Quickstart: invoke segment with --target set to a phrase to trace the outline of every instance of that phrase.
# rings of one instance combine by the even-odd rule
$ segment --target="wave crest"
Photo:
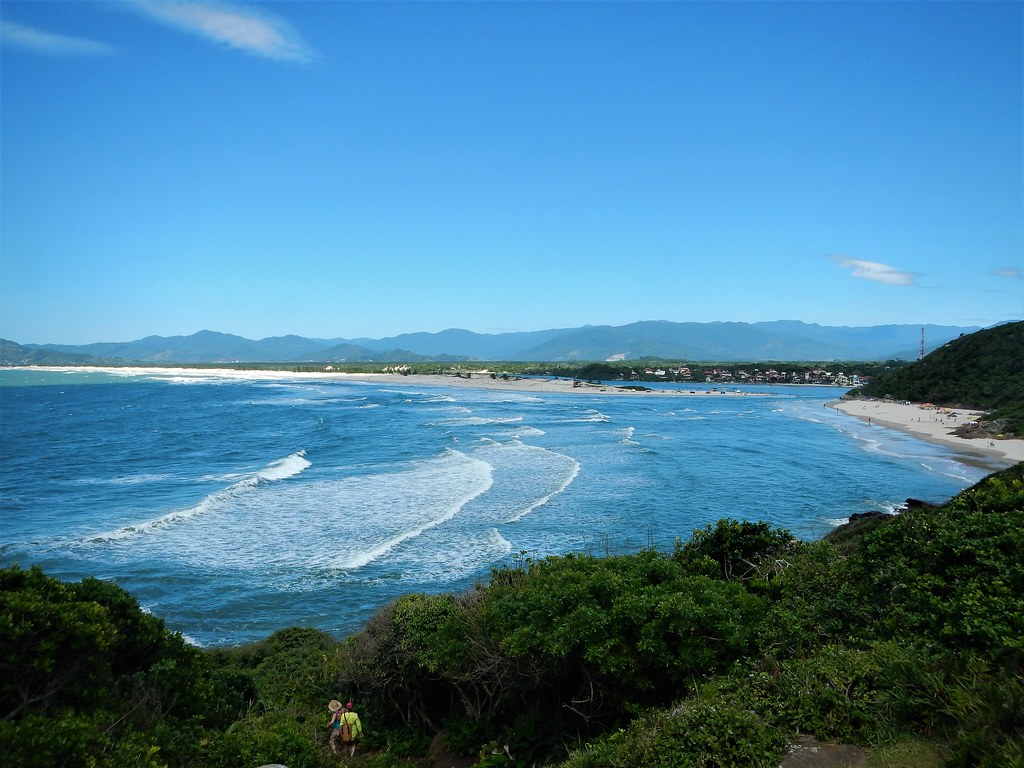
[[[105,543],[122,540],[139,535],[153,533],[170,525],[190,520],[214,508],[228,499],[236,498],[252,488],[264,483],[270,483],[284,480],[299,474],[312,464],[305,457],[305,451],[301,450],[272,462],[257,472],[246,476],[223,489],[213,492],[194,505],[139,524],[132,524],[115,530],[83,537],[77,541],[84,543]]]

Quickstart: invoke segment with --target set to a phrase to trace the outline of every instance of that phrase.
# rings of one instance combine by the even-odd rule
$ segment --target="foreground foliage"
[[[763,523],[724,519],[677,543],[673,551],[600,558],[574,554],[535,561],[521,556],[466,594],[410,594],[381,609],[359,634],[340,643],[316,629],[288,628],[253,646],[205,651],[190,647],[120,588],[91,578],[73,585],[48,577],[38,568],[0,570],[0,748],[7,764],[22,766],[252,766],[275,762],[298,768],[338,765],[326,747],[326,701],[353,696],[368,731],[354,765],[397,766],[440,746],[481,766],[648,767],[775,766],[795,733],[926,756],[937,766],[1024,766],[1024,464],[991,476],[939,508],[921,508],[867,522],[819,542],[803,543]]]

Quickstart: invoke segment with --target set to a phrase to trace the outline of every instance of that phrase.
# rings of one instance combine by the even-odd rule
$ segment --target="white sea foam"
[[[514,515],[505,521],[511,523],[520,520],[540,507],[545,505],[550,502],[553,497],[565,491],[572,483],[578,475],[581,467],[580,463],[570,457],[565,457],[568,461],[568,469],[558,487],[549,493],[537,499]]]
[[[515,522],[549,502],[568,487],[579,473],[580,463],[573,457],[540,447],[526,444],[516,437],[505,443],[489,440],[480,441],[473,455],[487,462],[493,469],[494,487],[481,502],[480,509],[476,510],[480,520],[489,520],[499,523]]]
[[[512,546],[510,542],[502,536],[496,528],[492,528],[488,532],[491,540],[502,555],[508,555],[512,550]]]
[[[154,375],[150,376],[143,376],[143,378],[149,378],[163,380],[175,385],[183,385],[216,384],[221,383],[222,379],[212,375],[207,377],[177,376],[164,377]],[[130,378],[132,374],[125,374],[125,378]]]
[[[310,394],[308,390],[303,390],[307,394],[293,394],[289,396],[282,396],[251,401],[246,404],[261,406],[274,407],[304,407],[308,406],[321,407],[354,404],[364,402],[369,398],[363,397],[355,397],[351,398],[340,397],[317,396],[316,392]]]
[[[490,417],[472,416],[439,420],[435,424],[439,426],[470,426],[493,425],[510,424],[522,422],[524,417],[520,415],[519,416],[503,417]]]
[[[970,483],[971,470],[955,461],[932,454],[927,445],[909,442],[913,439],[893,436],[888,439],[878,439],[851,432],[850,436],[859,441],[865,451],[899,460],[915,462],[927,471],[946,476],[965,483]]]
[[[453,405],[438,409],[439,411],[463,414],[468,414],[472,413],[472,409],[464,406],[458,405]]]
[[[493,483],[490,465],[478,459],[468,457],[460,452],[449,449],[438,459],[423,463],[412,471],[414,475],[391,485],[405,489],[403,497],[388,499],[394,503],[389,520],[373,520],[374,526],[368,543],[351,552],[335,556],[329,564],[333,568],[346,571],[360,568],[383,557],[400,545],[454,518],[466,504],[489,489]]]
[[[889,501],[871,500],[871,508],[877,511],[881,511],[890,514],[897,514],[906,509],[906,506],[904,502]]]
[[[494,526],[454,536],[445,535],[443,545],[436,540],[427,547],[406,548],[402,556],[396,557],[394,565],[420,579],[449,581],[474,576],[503,561],[513,550],[512,544]]]
[[[972,484],[972,471],[966,466],[951,459],[946,459],[938,457],[932,457],[930,458],[922,458],[920,461],[921,466],[928,470],[962,482],[966,485]]]
[[[528,437],[536,437],[545,435],[546,431],[530,426],[525,426],[512,430],[512,435],[521,439]]]
[[[77,485],[141,485],[168,481],[174,477],[166,473],[145,473],[145,474],[121,476],[109,478],[83,478],[73,482]]]
[[[204,475],[197,478],[201,482],[232,482],[242,477],[248,476],[248,473],[242,473],[234,472],[217,475]]]
[[[300,450],[270,464],[254,476],[256,482],[263,480],[269,481],[282,480],[298,474],[310,466],[311,462],[305,458],[305,451]]]
[[[456,402],[453,395],[431,391],[409,390],[402,390],[383,388],[379,391],[386,393],[401,395],[405,397],[404,403],[417,404],[447,403]]]
[[[597,410],[592,409],[584,412],[581,416],[573,418],[568,418],[560,419],[558,423],[601,423],[611,421],[611,417]]]
[[[635,427],[631,426],[617,431],[617,433],[620,437],[619,442],[625,445],[640,445],[637,441],[633,439],[635,434]]]
[[[140,524],[125,526],[115,530],[83,537],[79,542],[96,543],[103,543],[126,539],[143,534],[150,534],[173,524],[190,520],[223,504],[228,500],[235,497],[260,484],[283,480],[295,476],[312,464],[305,457],[305,451],[300,450],[283,458],[276,460],[257,472],[244,476],[228,487],[210,494],[196,504],[167,514]]]

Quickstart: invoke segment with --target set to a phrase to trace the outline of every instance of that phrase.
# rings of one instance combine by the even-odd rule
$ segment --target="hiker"
[[[346,728],[349,732],[349,738],[348,742],[350,749],[349,757],[354,757],[357,739],[361,738],[362,732],[361,722],[358,715],[353,709],[353,703],[350,699],[345,705],[345,709],[341,714],[341,722],[340,726],[342,743],[346,741]]]
[[[329,739],[329,745],[333,753],[340,754],[339,742],[340,740],[340,711],[343,707],[341,703],[337,700],[332,699],[328,704],[328,708],[331,713],[331,717],[327,726],[331,729]]]
[[[345,744],[350,747],[349,757],[354,757],[356,741],[362,734],[362,729],[358,714],[353,711],[353,703],[349,700],[343,707],[339,701],[332,699],[327,708],[333,713],[328,726],[332,728],[329,742],[332,750],[336,754],[341,754]]]

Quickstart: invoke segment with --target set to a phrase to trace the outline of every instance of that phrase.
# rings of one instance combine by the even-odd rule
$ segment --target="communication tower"
[[[925,330],[924,326],[921,326],[920,341],[919,359],[923,359],[925,355]]]

